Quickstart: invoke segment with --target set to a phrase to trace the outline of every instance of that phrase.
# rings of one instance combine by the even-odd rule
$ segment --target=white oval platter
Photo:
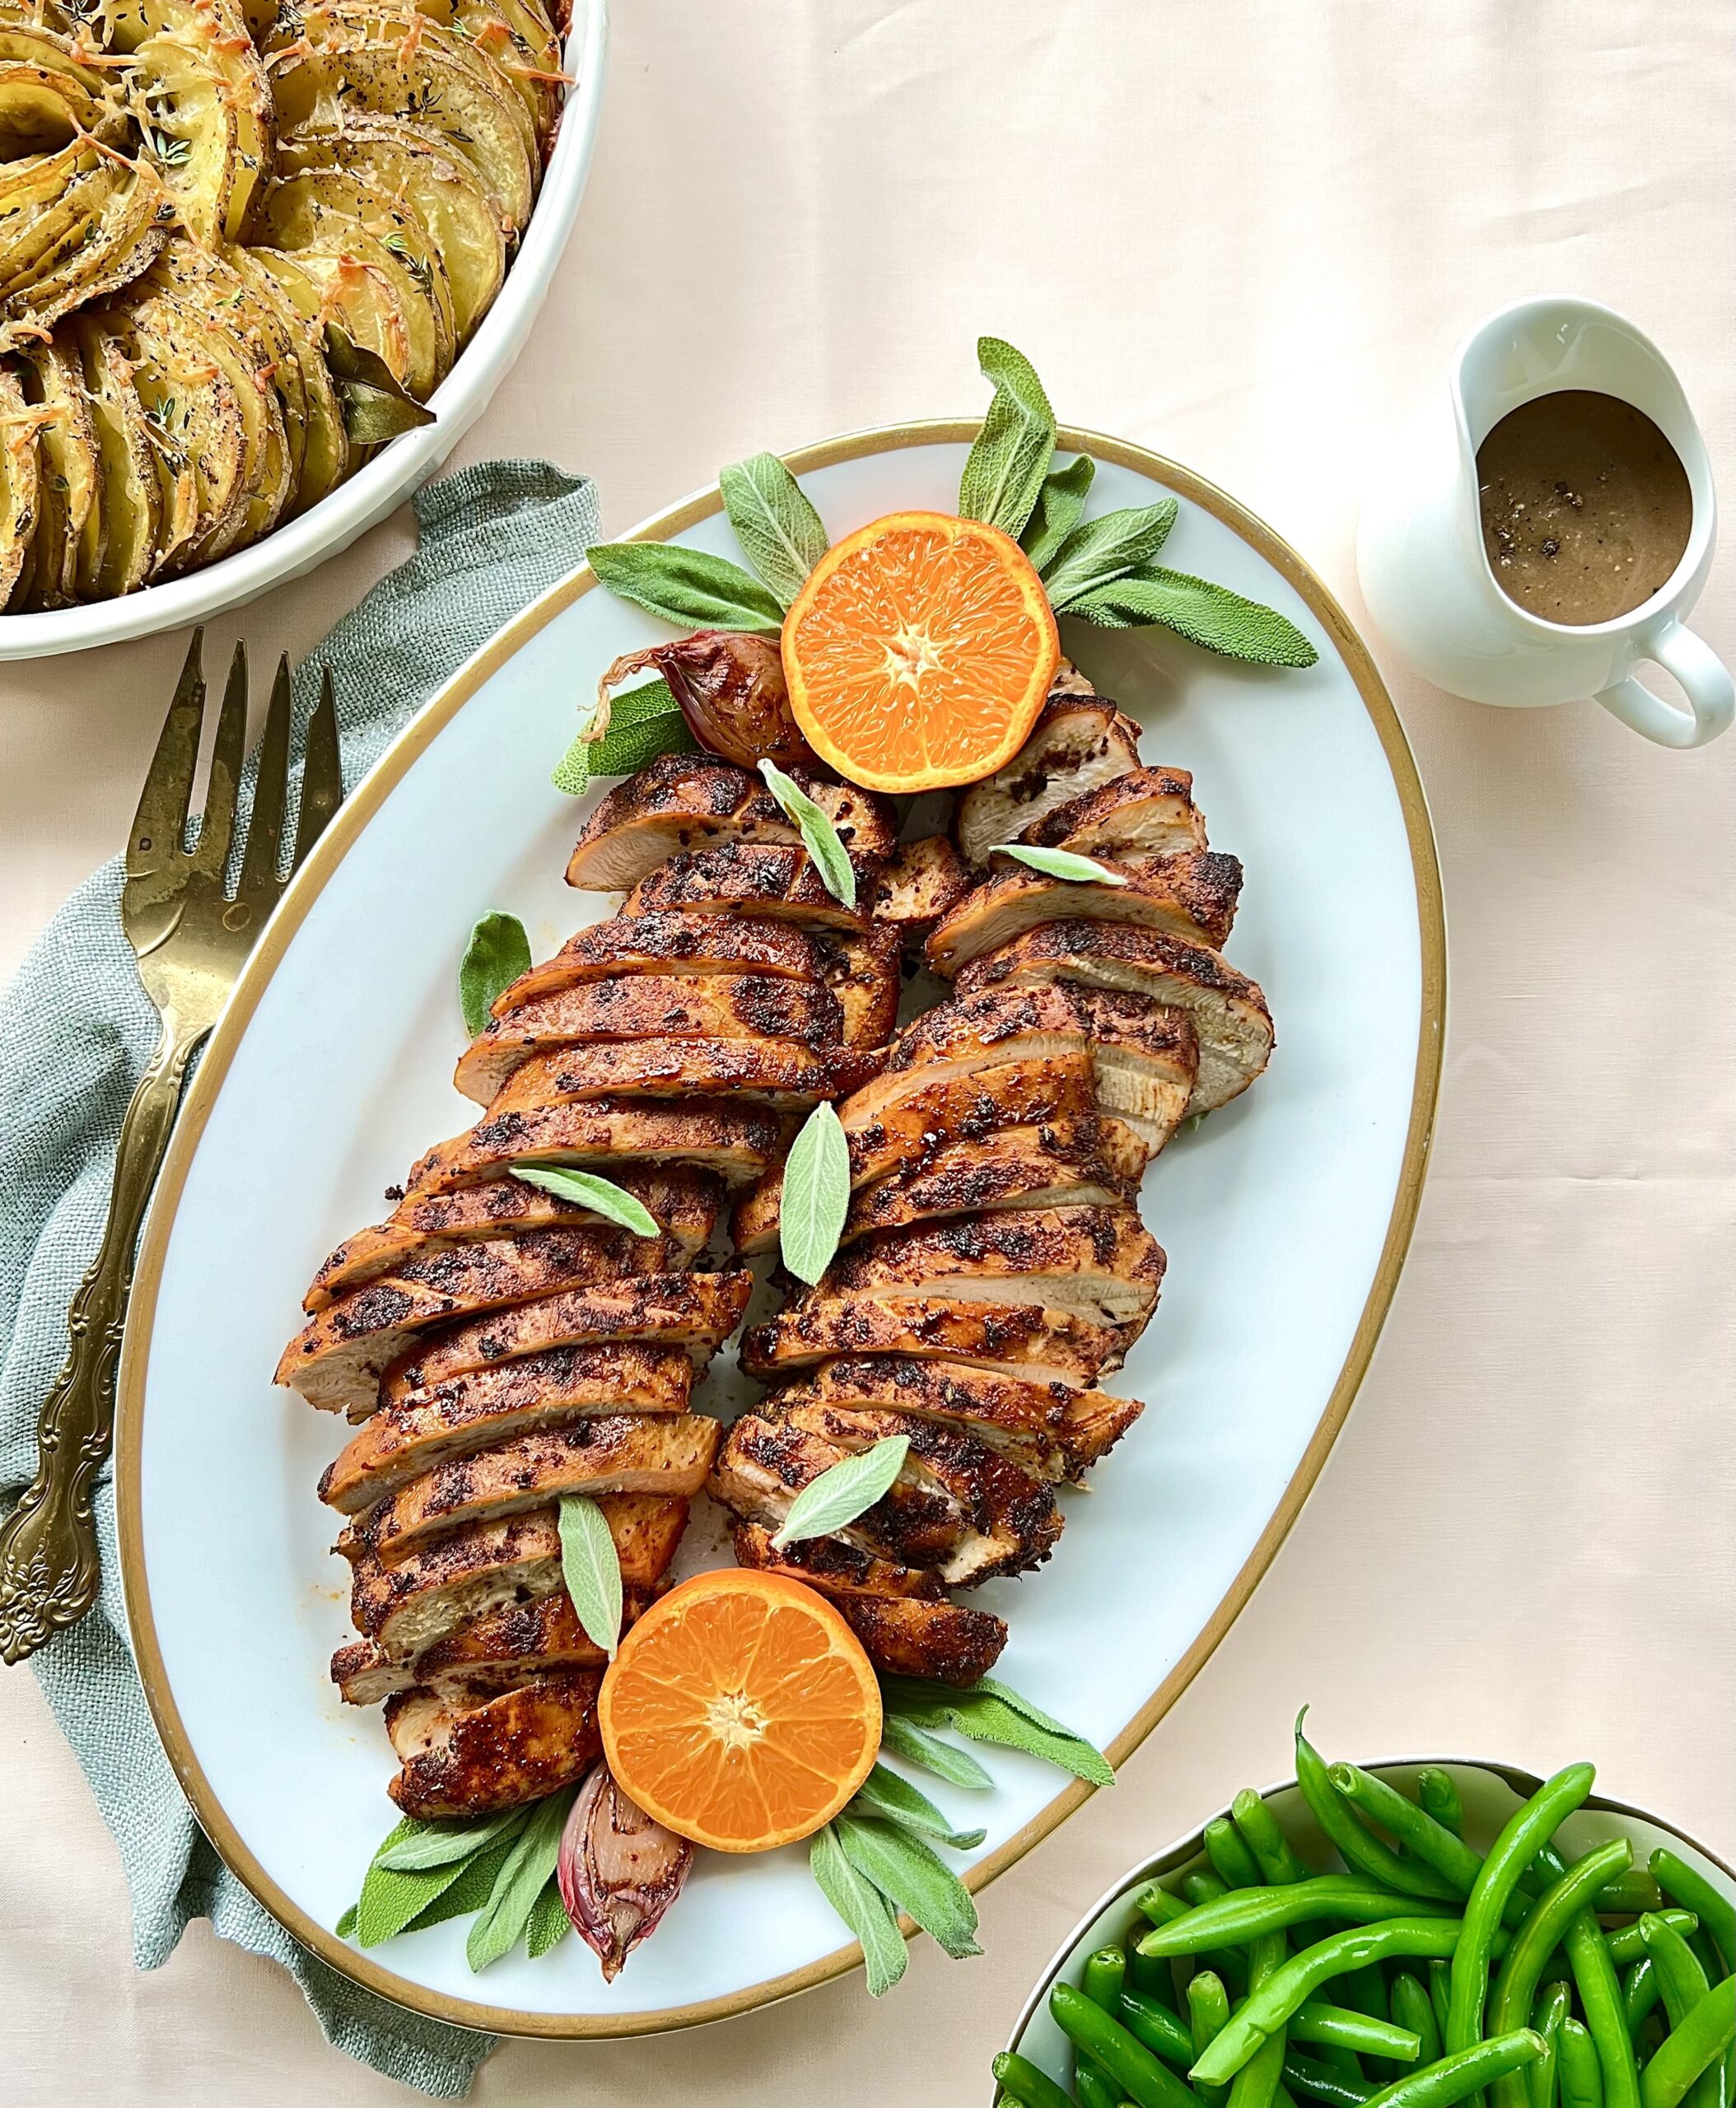
[[[383,1213],[382,1193],[423,1148],[474,1117],[448,1080],[463,1042],[455,972],[471,923],[492,907],[517,912],[540,957],[611,903],[565,888],[561,873],[583,809],[548,782],[602,666],[667,631],[595,587],[581,566],[463,669],[357,788],[286,898],[210,1047],[183,1114],[142,1247],[123,1374],[119,1473],[125,1575],[136,1647],[161,1733],[201,1821],[230,1864],[296,1936],[354,1979],[432,2016],[520,2033],[579,2036],[654,2031],[740,2012],[837,1974],[858,1958],[807,1874],[805,1851],[702,1863],[675,1910],[611,1988],[578,1942],[470,1975],[460,1921],[359,1953],[331,1933],[393,1813],[383,1789],[394,1766],[377,1718],[339,1706],[326,1679],[327,1656],[348,1635],[344,1574],[313,1486],[343,1430],[269,1380],[315,1265],[343,1235]],[[1001,1674],[1120,1759],[1150,1730],[1222,1635],[1295,1518],[1350,1404],[1394,1288],[1421,1186],[1440,1067],[1445,946],[1432,837],[1409,749],[1370,660],[1323,586],[1277,537],[1190,472],[1113,441],[1065,433],[1099,460],[1094,510],[1181,497],[1165,560],[1283,609],[1320,647],[1314,669],[1276,674],[1217,660],[1164,633],[1064,630],[1064,646],[1145,727],[1146,758],[1192,768],[1214,846],[1239,854],[1248,874],[1230,955],[1267,988],[1279,1051],[1258,1087],[1171,1146],[1148,1174],[1143,1210],[1170,1258],[1160,1313],[1114,1383],[1150,1409],[1069,1514],[1057,1554],[1038,1575],[981,1593],[1013,1626]],[[791,458],[834,537],[894,508],[953,506],[970,424],[926,424],[833,441]],[[1085,1791],[1029,1759],[992,1752],[992,1793],[937,1793],[989,1834],[968,1877],[989,1879],[1076,1806]],[[735,555],[714,488],[640,530]]]

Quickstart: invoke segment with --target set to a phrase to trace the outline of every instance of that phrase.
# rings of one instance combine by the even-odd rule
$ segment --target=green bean
[[[1423,2046],[1418,2032],[1317,1999],[1308,1999],[1291,2016],[1288,2028],[1292,2040],[1340,2047],[1364,2054],[1388,2058],[1404,2064],[1417,2061]]]
[[[1260,1886],[1263,1878],[1261,1868],[1253,1853],[1231,1821],[1220,1816],[1206,1823],[1203,1834],[1204,1844],[1213,1868],[1230,1889]]]
[[[1431,1868],[1407,1861],[1369,1831],[1333,1784],[1327,1765],[1303,1735],[1300,1715],[1295,1733],[1298,1783],[1304,1798],[1321,1828],[1349,1868],[1401,1894],[1453,1900],[1455,1893]]]
[[[1194,2041],[1190,2026],[1160,2003],[1132,1990],[1124,1989],[1111,2012],[1141,2045],[1185,2073],[1195,2058]]]
[[[1578,2021],[1569,2017],[1561,2024],[1558,2050],[1562,2108],[1603,2108],[1603,2082],[1599,2059],[1588,2030]]]
[[[1710,1882],[1667,1848],[1659,1848],[1650,1855],[1650,1869],[1667,1896],[1684,1909],[1694,1913],[1715,1945],[1725,1974],[1736,1968],[1736,1905],[1714,1887]]]
[[[1371,2097],[1382,2108],[1449,2108],[1508,2073],[1540,2058],[1545,2048],[1541,2038],[1527,2027],[1482,2040],[1463,2050],[1449,2054],[1428,2067],[1402,2077]]]
[[[1672,2028],[1678,2026],[1710,1986],[1703,1963],[1681,1933],[1659,1914],[1648,1913],[1640,1919],[1640,1929],[1647,1955],[1656,1968],[1664,2007]]]
[[[1637,2038],[1643,2022],[1650,2017],[1661,1999],[1662,1983],[1651,1957],[1648,1955],[1632,1963],[1622,1983],[1622,2008],[1631,2032]]]
[[[1156,1882],[1151,1882],[1136,1891],[1132,1900],[1135,1909],[1160,1927],[1187,1914],[1192,1906]]]
[[[1486,1858],[1464,1909],[1464,1933],[1452,1956],[1449,2013],[1442,2039],[1449,2056],[1470,2049],[1482,2036],[1493,1938],[1519,1877],[1568,1814],[1587,1798],[1594,1776],[1594,1767],[1581,1763],[1556,1774],[1511,1817]]]
[[[1597,1911],[1610,1914],[1657,1911],[1663,1907],[1663,1895],[1654,1876],[1645,1868],[1635,1868],[1608,1884],[1599,1891],[1594,1905]]]
[[[1571,1992],[1566,1984],[1550,1987],[1533,2007],[1530,2024],[1545,2044],[1544,2054],[1528,2070],[1528,2108],[1556,2108],[1557,2092],[1557,2054],[1560,2027],[1571,2009]]]
[[[1258,2046],[1259,2040],[1281,2026],[1310,1994],[1331,1979],[1397,1956],[1450,1956],[1461,1934],[1460,1920],[1406,1917],[1355,1928],[1328,1938],[1286,1962],[1244,2002],[1194,2069],[1194,2078],[1214,2083],[1232,2076]],[[1276,1891],[1281,1896],[1295,1891]]]
[[[1386,1781],[1355,1765],[1341,1763],[1330,1766],[1329,1776],[1334,1789],[1428,1866],[1432,1867],[1458,1896],[1468,1896],[1482,1866],[1481,1858],[1454,1832]]]
[[[1235,1798],[1231,1812],[1236,1826],[1260,1867],[1264,1880],[1275,1886],[1286,1886],[1309,1879],[1310,1871],[1293,1849],[1262,1797],[1252,1789],[1243,1789]]]
[[[1115,2019],[1103,2012],[1072,1986],[1059,1983],[1052,1988],[1049,2002],[1051,2015],[1078,2051],[1082,2050],[1103,2068],[1138,2108],[1198,2108],[1198,2096]]]
[[[1393,2022],[1418,2037],[1417,2062],[1426,2064],[1437,2061],[1441,2051],[1438,2023],[1429,1994],[1420,1979],[1410,1970],[1396,1970],[1388,1989]]]
[[[1640,2108],[1633,2042],[1624,2014],[1619,1984],[1608,1947],[1589,1909],[1580,1910],[1566,1934],[1565,1944],[1585,2022],[1597,2051],[1603,2077],[1603,2093],[1606,2108]]]
[[[996,2082],[1024,2108],[1075,2108],[1074,2103],[1064,2090],[1030,2061],[1017,2052],[1002,2052],[992,2058],[992,2068]]]
[[[1370,1965],[1346,1974],[1344,1982],[1343,2001],[1358,2012],[1384,2023],[1389,2018],[1385,1980],[1379,1966]]]
[[[1186,1902],[1196,1908],[1220,1898],[1229,1891],[1229,1885],[1218,1878],[1214,1873],[1197,1868],[1183,1874],[1178,1884],[1178,1891]]]
[[[1711,2068],[1736,2038],[1736,1976],[1725,1976],[1698,2000],[1646,2064],[1638,2082],[1642,2108],[1675,2108],[1701,2074]],[[1668,1877],[1659,1873],[1666,1888],[1672,1886]]]
[[[1235,2075],[1229,2094],[1229,2108],[1274,2108],[1280,2096],[1290,2099],[1282,2084],[1282,2066],[1287,2045],[1287,2031],[1281,2026],[1262,2042],[1258,2049]],[[1262,1934],[1247,1946],[1249,1992],[1258,1989],[1276,1973],[1289,1957],[1289,1942],[1282,1931]]]
[[[1081,2054],[1076,2057],[1074,2082],[1074,2090],[1080,2108],[1118,2108],[1120,2092],[1105,2072],[1090,2059]]]
[[[1203,2054],[1230,2019],[1230,1999],[1221,1978],[1208,1969],[1197,1973],[1188,1984],[1187,1998],[1195,2063]],[[1202,2083],[1197,2090],[1209,2104],[1220,2104],[1227,2097],[1228,2086],[1209,2087]]]
[[[1106,2012],[1114,2012],[1125,1982],[1127,1963],[1123,1950],[1113,1947],[1094,1952],[1085,1962],[1081,1984],[1085,1995]]]
[[[1431,2004],[1435,2014],[1438,2027],[1442,2032],[1444,2043],[1449,2005],[1450,1964],[1449,1961],[1430,1960],[1429,1966],[1429,1988]]]
[[[1147,1956],[1136,1945],[1128,1956],[1128,1988],[1167,2007],[1172,2012],[1176,2009],[1171,1965],[1167,1958]]]
[[[1426,1766],[1419,1772],[1416,1784],[1419,1803],[1440,1824],[1456,1835],[1463,1835],[1463,1811],[1458,1791],[1450,1775],[1440,1767]]]
[[[1622,1967],[1640,1958],[1647,1951],[1637,1920],[1632,1924],[1622,1927],[1603,1935],[1612,1962]],[[1654,1914],[1667,1925],[1685,1938],[1700,1928],[1700,1921],[1691,1910],[1666,1910]]]
[[[1258,1936],[1323,1918],[1364,1924],[1390,1919],[1438,1917],[1444,1923],[1454,1919],[1454,1906],[1442,1900],[1405,1898],[1357,1876],[1314,1876],[1289,1886],[1230,1891],[1215,1901],[1178,1914],[1140,1940],[1140,1951],[1149,1956],[1182,1955],[1226,1944],[1242,1944]]]
[[[1286,2050],[1282,2060],[1283,2076],[1295,2092],[1329,2105],[1329,2108],[1360,2108],[1378,2089],[1359,2076],[1342,2073],[1321,2063],[1309,2059],[1293,2051]]]
[[[1602,1846],[1566,1871],[1532,1907],[1514,1937],[1496,1987],[1487,2023],[1491,2034],[1504,2034],[1528,2024],[1544,1966],[1606,1878],[1625,1869],[1632,1854],[1626,1840],[1616,1840]],[[1514,2071],[1495,2089],[1496,2108],[1528,2108],[1529,2089],[1526,2076]]]

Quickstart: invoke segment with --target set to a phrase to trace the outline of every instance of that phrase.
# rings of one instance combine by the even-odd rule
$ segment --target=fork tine
[[[281,658],[273,683],[264,732],[259,749],[259,768],[237,896],[266,913],[273,904],[279,889],[278,870],[287,797],[289,753],[291,698],[287,655]]]
[[[336,723],[334,688],[329,666],[322,669],[321,697],[308,723],[293,868],[298,869],[342,800],[343,794],[340,751]]]
[[[195,629],[150,767],[136,814],[126,861],[129,879],[152,875],[162,870],[168,860],[182,853],[200,742],[205,694],[202,670],[203,627]]]
[[[194,867],[220,884],[226,870],[233,839],[238,786],[244,762],[248,696],[248,677],[245,645],[236,642],[215,736],[201,834],[193,857]]]

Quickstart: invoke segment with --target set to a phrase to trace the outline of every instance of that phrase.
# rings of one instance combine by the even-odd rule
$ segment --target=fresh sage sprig
[[[782,628],[783,609],[773,596],[750,573],[725,558],[678,543],[647,542],[593,545],[585,555],[599,581],[613,593],[678,626],[775,633]]]
[[[1050,470],[1043,482],[1036,503],[1020,538],[1022,547],[1040,576],[1058,553],[1062,545],[1080,521],[1095,473],[1095,463],[1090,456],[1080,455],[1065,469]]]
[[[761,760],[758,768],[774,800],[800,832],[803,843],[831,895],[847,909],[856,907],[857,890],[855,869],[829,816],[788,774],[769,760]]]
[[[581,1206],[640,1236],[652,1237],[659,1234],[660,1226],[640,1200],[614,1182],[597,1174],[567,1168],[515,1165],[510,1168],[513,1178]]]
[[[880,1820],[855,1817],[841,1813],[833,1824],[847,1859],[895,1907],[904,1911],[954,1960],[973,1956],[982,1952],[974,1938],[979,1924],[974,1904],[961,1881],[924,1840]]]
[[[1199,646],[1226,656],[1273,666],[1307,667],[1318,662],[1318,651],[1295,625],[1276,611],[1209,581],[1148,563],[1113,581],[1094,587],[1074,597],[1065,611],[1102,627],[1165,627]]]
[[[763,452],[746,461],[726,467],[721,473],[720,487],[726,515],[754,571],[784,609],[788,609],[830,543],[818,513],[783,462],[775,455]]]
[[[958,508],[961,515],[998,527],[1016,540],[1024,533],[1046,481],[1055,448],[1056,417],[1038,377],[1027,358],[1004,340],[986,336],[978,340],[979,366],[996,389],[980,433],[972,446],[961,475]]]
[[[498,1838],[522,1826],[523,1812],[512,1810],[470,1821],[418,1824],[406,1835],[395,1835],[377,1851],[373,1864],[392,1872],[420,1872],[467,1860]]]
[[[337,1933],[366,1948],[408,1929],[418,1929],[485,1902],[495,1875],[530,1817],[529,1808],[519,1808],[497,1821],[492,1818],[461,1825],[434,1824],[407,1818],[394,1826],[377,1849],[365,1874],[358,1900],[338,1921]],[[464,1844],[460,1854],[420,1867],[401,1868],[385,1863],[404,1849],[429,1837]]]
[[[793,1140],[784,1166],[780,1203],[780,1251],[784,1266],[810,1287],[819,1281],[836,1252],[850,1204],[851,1178],[848,1142],[833,1106],[824,1101],[816,1107]]]
[[[885,1495],[894,1482],[909,1453],[910,1437],[900,1434],[879,1439],[867,1449],[847,1457],[819,1474],[795,1498],[772,1542],[776,1549],[839,1530],[857,1519]]]
[[[1092,858],[1066,851],[1015,843],[997,844],[991,853],[1006,856],[1048,876],[1070,882],[1097,884],[1118,888],[1129,884],[1128,875]]]
[[[1024,1751],[1099,1786],[1113,1784],[1113,1770],[1096,1747],[1007,1686],[987,1677],[963,1691],[926,1680],[888,1677],[881,1683],[887,1714],[926,1732],[949,1728],[973,1741]]]
[[[612,699],[609,728],[600,738],[593,735],[596,712],[591,710],[551,777],[554,787],[571,795],[583,795],[594,776],[620,776],[632,773],[667,753],[694,752],[699,750],[676,699],[665,680],[651,680]]]
[[[882,1746],[936,1776],[969,1791],[992,1790],[993,1777],[969,1751],[889,1709],[883,1715]]]
[[[1179,509],[1172,497],[1150,506],[1117,511],[1075,526],[1062,541],[1050,563],[1040,568],[1051,605],[1057,614],[1071,611],[1077,599],[1094,589],[1122,578],[1156,554],[1173,528]]]
[[[561,1834],[576,1789],[567,1789],[536,1804],[501,1868],[488,1900],[472,1928],[466,1943],[467,1959],[473,1971],[480,1971],[512,1950],[528,1928],[531,1916],[556,1868]]]
[[[500,912],[490,912],[474,924],[459,967],[460,1002],[466,1029],[474,1038],[489,1022],[492,1003],[502,991],[530,968],[533,960],[525,926],[516,916]]]
[[[815,1833],[810,1849],[810,1868],[814,1879],[828,1901],[863,1947],[870,1996],[880,1998],[901,1979],[908,1963],[908,1953],[893,1908],[878,1887],[859,1871],[846,1854],[834,1825],[828,1824]]]
[[[580,1622],[589,1638],[612,1659],[618,1649],[624,1593],[618,1556],[608,1523],[596,1501],[581,1495],[568,1495],[560,1499],[558,1528],[563,1581]]]
[[[875,1817],[921,1835],[932,1838],[955,1849],[968,1850],[983,1842],[987,1834],[985,1829],[957,1830],[941,1810],[903,1777],[877,1761],[848,1806],[847,1812]]]

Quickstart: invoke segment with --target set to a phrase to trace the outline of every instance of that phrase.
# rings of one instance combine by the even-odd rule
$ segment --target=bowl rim
[[[0,662],[68,655],[189,624],[242,604],[319,566],[380,520],[439,468],[509,371],[545,299],[577,217],[589,172],[606,71],[609,0],[572,0],[572,21],[563,43],[563,55],[576,79],[564,103],[532,215],[502,291],[427,403],[436,420],[395,438],[310,510],[212,564],[128,594],[47,611],[0,614]]]
[[[539,632],[598,584],[589,565],[581,562],[504,625],[415,714],[350,793],[291,884],[245,967],[188,1090],[141,1238],[119,1375],[114,1474],[123,1583],[133,1647],[158,1735],[199,1822],[231,1871],[301,1944],[355,1983],[422,2015],[474,2029],[540,2039],[600,2039],[660,2034],[757,2010],[847,1973],[862,1962],[854,1938],[795,1970],[737,1992],[660,2011],[607,2015],[532,2012],[429,1990],[338,1938],[303,1911],[265,1872],[212,1792],[179,1715],[156,1633],[143,1558],[141,1459],[145,1383],[156,1297],[179,1199],[212,1105],[254,1007],[314,899],[377,807],[457,711]],[[1254,1546],[1198,1634],[1104,1752],[1118,1770],[1181,1696],[1245,1606],[1296,1519],[1347,1417],[1392,1304],[1421,1204],[1443,1070],[1447,996],[1446,932],[1440,867],[1423,787],[1401,721],[1369,651],[1324,581],[1275,529],[1197,472],[1135,444],[1078,427],[1062,427],[1056,446],[1127,469],[1196,503],[1247,539],[1295,590],[1343,660],[1380,744],[1402,808],[1416,894],[1421,969],[1417,1058],[1403,1154],[1379,1259],[1342,1365],[1303,1453]],[[970,444],[982,430],[980,416],[864,427],[782,455],[794,474],[914,447]],[[973,1891],[986,1886],[1052,1832],[1096,1789],[1070,1779],[1033,1818],[963,1876]],[[641,521],[618,541],[670,540],[724,509],[716,481]]]
[[[1003,2048],[1015,2052],[1048,1994],[1074,1956],[1090,1925],[1136,1885],[1178,1871],[1205,1850],[1205,1831],[1210,1822],[1230,1817],[1232,1803],[1227,1803],[1203,1818],[1196,1827],[1128,1870],[1083,1912],[1039,1975],[1020,2009]],[[1542,1787],[1545,1779],[1524,1767],[1474,1756],[1428,1754],[1356,1759],[1361,1768],[1380,1775],[1393,1770],[1412,1771],[1430,1765],[1482,1771],[1501,1780],[1524,1799]],[[1736,1890],[1736,1868],[1697,1838],[1646,1807],[1592,1792],[1580,1805],[1580,1809],[1643,1821],[1668,1833],[1718,1868]],[[1262,1797],[1298,1790],[1299,1780],[1294,1773],[1257,1789]]]

